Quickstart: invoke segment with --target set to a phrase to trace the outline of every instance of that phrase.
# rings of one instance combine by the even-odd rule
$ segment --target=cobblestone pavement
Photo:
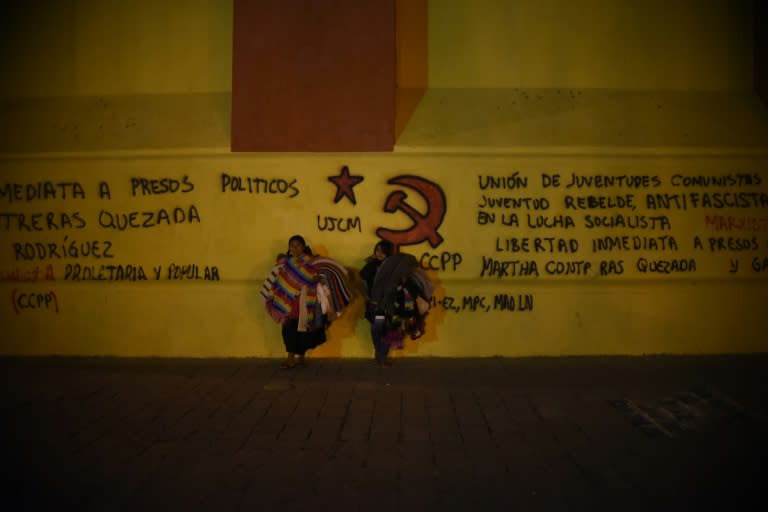
[[[4,502],[22,504],[22,509],[131,510],[468,510],[644,510],[739,509],[762,488],[766,450],[768,356],[502,358],[472,359],[398,358],[392,368],[381,368],[366,360],[316,359],[303,369],[280,370],[276,359],[244,359],[0,358],[3,382],[1,398]]]

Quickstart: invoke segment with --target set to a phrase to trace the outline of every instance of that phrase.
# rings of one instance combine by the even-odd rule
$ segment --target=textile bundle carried
[[[347,270],[339,263],[327,257],[301,257],[285,256],[280,258],[270,272],[261,289],[261,295],[264,300],[267,313],[278,323],[284,323],[287,318],[298,318],[300,331],[312,330],[324,326],[323,320],[331,321],[340,315],[342,310],[350,303],[351,296]]]
[[[395,291],[404,280],[409,279],[417,289],[418,295],[429,301],[434,291],[434,286],[420,267],[415,257],[405,253],[398,253],[385,259],[377,271],[370,294],[370,298],[377,303],[385,313],[391,314],[395,300]]]
[[[400,253],[388,257],[381,263],[375,275],[367,306],[368,318],[382,319],[383,341],[395,348],[403,348],[403,341],[406,336],[416,339],[422,336],[425,331],[424,317],[429,309],[429,303],[435,288],[411,254]]]

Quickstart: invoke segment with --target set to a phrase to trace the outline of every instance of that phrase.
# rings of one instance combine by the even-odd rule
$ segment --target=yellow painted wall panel
[[[0,97],[22,98],[97,95],[166,94],[204,93],[231,91],[232,0],[172,0],[160,2],[147,0],[126,1],[114,0],[80,0],[65,2],[54,0],[33,0],[28,2],[15,2],[5,10],[2,22],[3,51],[0,55],[4,78],[0,83]]]
[[[403,355],[465,356],[746,352],[764,351],[768,283],[768,158],[757,156],[534,155],[248,155],[145,154],[7,158],[0,160],[0,321],[4,327],[0,354],[67,354],[139,356],[279,356],[283,351],[278,327],[265,313],[258,290],[289,236],[302,233],[316,252],[339,260],[355,273],[363,264],[382,229],[405,231],[403,251],[414,254],[438,286],[423,339],[408,341]],[[328,342],[314,351],[315,356],[370,356],[372,351],[360,297],[331,328]],[[343,166],[364,179],[336,202],[338,189],[329,178],[340,176]],[[178,279],[191,270],[200,279]]]
[[[631,1],[585,0],[566,2],[558,0],[520,1],[498,0],[435,0],[429,3],[429,87],[481,87],[651,89],[751,90],[753,45],[752,0],[635,0]]]
[[[638,1],[582,0],[578,2],[518,0],[435,0],[428,4],[428,82],[431,87],[481,87],[736,90],[752,90],[754,41],[751,0],[654,0]],[[56,96],[201,93],[231,91],[232,2],[227,0],[167,1],[32,0],[7,6],[2,20],[3,48],[0,57],[5,79],[0,84],[0,97],[37,97]]]

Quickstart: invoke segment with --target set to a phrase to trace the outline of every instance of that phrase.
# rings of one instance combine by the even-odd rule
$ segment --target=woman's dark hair
[[[303,245],[304,246],[306,246],[306,242],[305,240],[302,236],[298,235],[294,235],[289,238],[288,244],[289,246],[292,242],[297,241]]]
[[[289,250],[285,253],[290,255],[290,245],[293,241],[297,241],[303,245],[304,249],[303,251],[305,255],[312,256],[313,254],[310,247],[306,243],[305,239],[299,235],[294,235],[289,238],[288,244]]]
[[[382,252],[387,257],[391,256],[394,251],[394,244],[387,240],[383,240],[378,242],[374,248],[374,251],[378,250]]]

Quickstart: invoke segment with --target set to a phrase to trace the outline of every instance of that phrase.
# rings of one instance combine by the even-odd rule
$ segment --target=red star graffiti
[[[337,188],[336,194],[334,199],[334,203],[338,203],[345,196],[351,201],[353,205],[356,205],[356,200],[353,187],[364,180],[364,176],[354,176],[350,175],[349,170],[347,166],[343,166],[339,175],[327,177],[329,178],[327,179],[335,184]]]

